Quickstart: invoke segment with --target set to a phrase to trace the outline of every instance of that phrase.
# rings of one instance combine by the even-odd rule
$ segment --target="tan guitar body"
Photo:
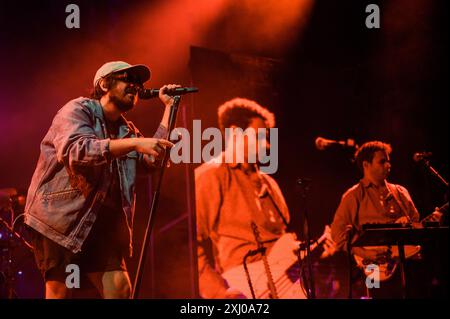
[[[299,246],[295,235],[291,233],[286,233],[277,240],[267,256],[268,261],[278,296],[281,299],[307,299],[304,291],[300,284],[299,279],[293,279],[295,276],[289,276],[289,270],[298,260],[295,248]],[[270,292],[267,281],[267,277],[264,266],[263,260],[247,264],[250,275],[256,299],[267,299],[272,298]],[[238,289],[248,298],[252,298],[251,291],[243,265],[239,265],[221,274],[227,281],[230,287]],[[316,243],[310,246],[311,250],[315,249],[321,242],[325,240],[324,234]]]
[[[373,273],[373,268],[366,267],[373,263],[379,267],[379,281],[385,281],[389,279],[393,276],[396,269],[400,261],[398,246],[387,247],[385,246],[372,246],[370,247],[363,247],[368,250],[372,249],[375,250],[384,249],[389,250],[388,257],[377,260],[367,260],[360,256],[354,255],[354,258],[357,264],[364,272],[366,276],[368,276]],[[416,255],[420,252],[421,248],[420,246],[406,245],[405,247],[404,245],[405,259],[411,258]]]

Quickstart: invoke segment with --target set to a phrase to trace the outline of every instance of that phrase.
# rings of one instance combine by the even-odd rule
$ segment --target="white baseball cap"
[[[130,75],[134,76],[138,79],[143,83],[150,79],[151,74],[150,69],[146,66],[142,64],[132,65],[126,62],[122,61],[111,61],[113,62],[108,62],[101,66],[97,71],[94,77],[93,83],[94,87],[95,87],[100,79],[105,77],[110,74],[121,71],[127,71]]]

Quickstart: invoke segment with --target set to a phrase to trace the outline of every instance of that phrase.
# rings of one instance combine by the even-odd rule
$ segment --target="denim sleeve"
[[[54,137],[53,142],[55,148],[58,161],[71,168],[78,166],[94,166],[106,164],[110,156],[109,147],[110,139],[99,139],[95,133],[93,121],[88,110],[80,104],[75,102],[72,102],[67,104],[58,112],[53,121],[51,128]]]

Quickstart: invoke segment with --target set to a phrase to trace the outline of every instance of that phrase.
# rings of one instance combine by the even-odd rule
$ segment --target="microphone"
[[[175,89],[168,92],[165,94],[172,96],[177,96],[192,93],[198,92],[198,88],[194,87],[181,87],[179,88],[175,88]],[[149,99],[153,98],[158,97],[160,89],[143,89],[138,92],[139,99]]]
[[[432,157],[432,153],[430,152],[418,152],[413,155],[413,160],[416,162],[421,162],[421,161],[430,159]]]
[[[356,141],[352,139],[348,139],[345,141],[338,141],[322,138],[324,137],[317,137],[315,141],[315,145],[318,150],[322,151],[331,147],[336,146],[353,149],[358,149],[359,146],[354,142]]]

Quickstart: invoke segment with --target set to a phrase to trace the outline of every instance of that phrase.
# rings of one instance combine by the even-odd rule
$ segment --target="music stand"
[[[406,298],[405,254],[404,249],[404,245],[421,245],[426,241],[434,240],[448,236],[448,227],[425,227],[419,223],[413,223],[412,225],[404,226],[404,224],[398,224],[367,225],[363,225],[363,231],[356,241],[350,245],[353,247],[372,246],[398,246],[400,261],[401,282],[402,284],[403,298]]]

